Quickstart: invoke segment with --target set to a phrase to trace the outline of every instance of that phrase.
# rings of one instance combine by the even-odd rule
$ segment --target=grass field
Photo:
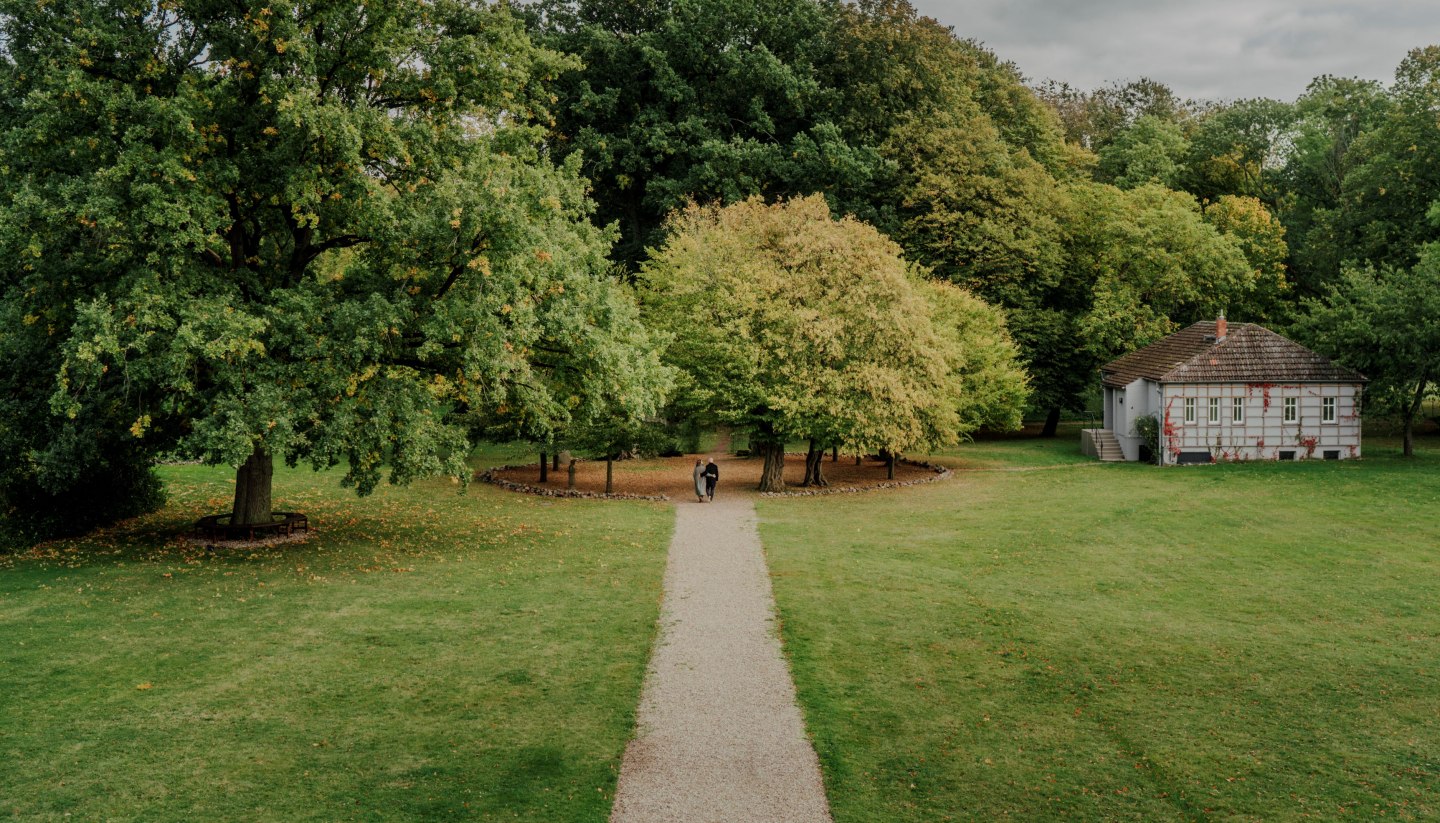
[[[963,470],[953,480],[903,492],[761,503],[762,530],[801,704],[820,755],[836,821],[1039,820],[1165,820],[1436,819],[1440,814],[1440,443],[1429,437],[1415,461],[1401,461],[1393,444],[1368,438],[1366,461],[1217,465],[1177,470],[1076,460],[1074,437],[1059,441],[1009,440],[963,446],[945,458]]]
[[[447,480],[384,489],[362,502],[338,486],[336,474],[277,471],[277,506],[308,511],[320,532],[305,544],[211,554],[167,539],[198,515],[228,507],[231,473],[202,467],[164,468],[173,501],[164,511],[83,540],[50,544],[27,556],[0,557],[0,819],[192,821],[472,820],[605,821],[654,632],[672,513],[661,505],[546,501],[473,486],[462,497]]]

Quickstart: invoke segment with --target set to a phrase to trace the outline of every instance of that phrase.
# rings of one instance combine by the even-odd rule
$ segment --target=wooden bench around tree
[[[252,540],[269,536],[290,535],[300,531],[308,531],[308,516],[302,513],[290,512],[274,512],[270,523],[235,525],[230,524],[231,514],[210,515],[197,520],[191,533],[195,536],[213,539],[232,540]]]

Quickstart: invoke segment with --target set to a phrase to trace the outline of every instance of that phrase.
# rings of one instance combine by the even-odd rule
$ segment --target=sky
[[[1256,97],[1295,100],[1315,76],[1326,74],[1392,81],[1395,68],[1411,48],[1440,42],[1440,0],[1372,0],[1365,2],[1327,0],[911,0],[920,12],[954,28],[957,36],[979,40],[1005,60],[1013,61],[1030,80],[1060,79],[1081,90],[1147,77],[1166,83],[1182,98],[1229,100]]]

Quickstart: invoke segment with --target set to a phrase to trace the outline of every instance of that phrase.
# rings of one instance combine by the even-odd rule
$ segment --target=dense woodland
[[[790,439],[861,454],[941,447],[982,426],[1013,428],[1028,409],[1053,433],[1062,412],[1084,410],[1100,363],[1218,311],[1284,331],[1370,376],[1367,413],[1399,413],[1408,431],[1440,368],[1440,46],[1414,49],[1389,81],[1320,76],[1298,100],[1189,101],[1149,78],[1090,90],[1028,79],[1021,68],[898,2],[815,0],[544,0],[516,5],[404,0],[165,0],[0,0],[0,497],[8,543],[81,528],[157,505],[153,460],[175,456],[237,467],[236,521],[269,518],[272,463],[343,466],[358,492],[436,472],[465,476],[469,445],[479,438],[526,439],[539,449],[607,457],[673,448],[677,427],[726,423],[747,431],[767,455]]]

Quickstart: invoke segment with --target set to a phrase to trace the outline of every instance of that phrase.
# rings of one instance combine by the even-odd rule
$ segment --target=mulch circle
[[[804,474],[804,454],[787,454],[784,475],[788,491],[803,493],[812,491],[829,492],[891,487],[937,478],[937,470],[924,464],[897,462],[894,481],[887,479],[884,461],[867,459],[857,467],[853,456],[842,456],[837,462],[826,457],[821,473],[831,486],[813,490],[800,487]],[[694,499],[692,474],[696,459],[709,460],[708,456],[691,456],[615,461],[613,493],[618,495],[648,497],[664,496],[676,500]],[[738,492],[753,493],[759,482],[763,461],[760,457],[716,456],[720,474],[717,495]],[[536,464],[493,468],[487,473],[496,480],[553,493],[564,492],[568,485],[567,465],[550,471],[547,482],[539,482],[538,459]],[[606,469],[604,461],[577,461],[575,491],[589,495],[604,495]]]

